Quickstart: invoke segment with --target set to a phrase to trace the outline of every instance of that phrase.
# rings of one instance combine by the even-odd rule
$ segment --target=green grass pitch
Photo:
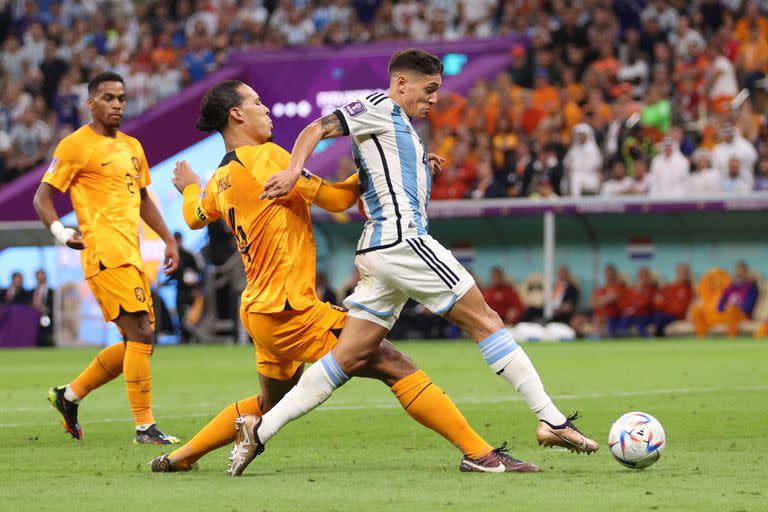
[[[540,511],[768,511],[768,455],[764,432],[768,419],[768,342],[751,340],[679,341],[533,344],[525,346],[551,394],[564,413],[579,409],[584,417],[578,424],[601,443],[601,450],[591,457],[537,446],[534,435],[537,422],[512,388],[491,373],[470,342],[414,342],[398,344],[452,397],[476,429],[494,445],[509,441],[514,456],[540,464],[544,474],[459,474],[460,454],[441,438],[409,419],[382,383],[353,379],[316,411],[286,427],[238,480],[224,476],[228,447],[204,457],[199,472],[152,475],[146,462],[164,451],[162,447],[132,445],[132,423],[121,379],[94,392],[80,405],[84,440],[70,440],[44,397],[49,386],[67,382],[93,357],[95,349],[0,351],[0,511],[36,510],[132,512],[159,511],[407,511],[523,510]],[[153,357],[154,407],[161,429],[187,440],[225,405],[258,391],[252,347],[159,347]],[[652,413],[665,425],[668,445],[660,462],[645,471],[628,470],[614,461],[606,448],[609,426],[622,413],[636,409]]]

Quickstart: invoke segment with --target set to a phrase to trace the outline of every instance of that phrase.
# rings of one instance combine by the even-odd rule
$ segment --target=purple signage
[[[250,84],[270,107],[275,123],[275,142],[290,150],[297,135],[309,122],[357,99],[388,86],[387,65],[393,52],[416,45],[412,42],[392,42],[338,48],[322,47],[288,50],[239,52],[233,54],[225,67],[202,81],[184,90],[177,96],[161,102],[140,117],[124,124],[124,131],[138,138],[143,145],[151,166],[171,157],[204,137],[195,127],[201,98],[206,90],[219,81],[227,79],[240,79]],[[479,78],[492,78],[505,68],[509,60],[509,49],[515,44],[527,44],[525,36],[508,36],[493,39],[419,43],[418,47],[435,53],[447,63],[444,89],[464,92]],[[32,198],[48,162],[0,189],[0,221],[38,220],[32,206]],[[312,158],[309,163],[311,169],[321,175],[334,172],[339,155],[351,152],[349,141],[336,142],[326,151]],[[71,204],[63,196],[57,206],[60,215],[71,211]]]
[[[443,60],[445,68],[443,89],[464,93],[479,79],[492,79],[509,65],[510,49],[515,44],[527,44],[526,39],[520,35],[492,39],[426,43],[396,42],[339,48],[318,48],[299,50],[289,53],[282,51],[236,53],[229,62],[241,64],[249,70],[249,83],[271,109],[275,126],[274,141],[290,151],[297,134],[310,122],[339,108],[347,108],[349,115],[358,115],[363,105],[352,102],[373,92],[387,90],[389,81],[387,67],[390,58],[396,51],[415,46],[435,54]],[[339,138],[325,151],[314,156],[309,162],[310,169],[321,176],[332,173],[340,155],[351,153],[351,142]]]

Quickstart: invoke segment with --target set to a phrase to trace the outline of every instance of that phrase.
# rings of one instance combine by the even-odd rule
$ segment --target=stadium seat
[[[546,293],[544,289],[544,276],[540,273],[531,273],[522,282],[518,288],[522,302],[528,307],[533,307],[544,308]]]

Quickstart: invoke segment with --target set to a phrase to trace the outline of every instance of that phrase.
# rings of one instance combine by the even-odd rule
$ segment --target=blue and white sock
[[[349,378],[334,358],[331,351],[305,371],[298,382],[275,406],[262,416],[262,422],[257,431],[260,440],[264,443],[272,437],[287,423],[306,414],[321,404],[330,397],[333,391],[345,383]]]
[[[536,414],[538,418],[556,426],[565,423],[566,418],[557,408],[547,394],[536,370],[525,352],[514,340],[510,333],[504,328],[492,334],[482,341],[478,346],[485,360],[493,371],[511,384],[521,394],[531,410]]]

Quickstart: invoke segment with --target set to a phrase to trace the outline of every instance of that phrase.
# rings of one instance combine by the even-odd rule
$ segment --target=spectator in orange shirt
[[[768,40],[761,37],[759,27],[756,21],[750,26],[749,39],[742,44],[739,48],[737,54],[736,67],[743,76],[745,86],[752,92],[755,88],[755,82],[763,78],[768,70]]]
[[[468,187],[459,179],[459,173],[452,162],[447,168],[437,176],[431,190],[431,200],[463,199],[466,195],[468,191]]]
[[[476,180],[476,158],[475,154],[471,152],[471,142],[467,140],[461,139],[454,144],[453,149],[447,163],[457,171],[457,179],[463,183],[467,188]]]
[[[609,41],[604,41],[600,43],[598,50],[598,57],[591,65],[592,69],[601,75],[602,83],[609,84],[616,79],[620,69],[620,63],[613,53],[615,52],[613,44]]]
[[[450,91],[440,93],[439,99],[430,113],[428,119],[431,125],[432,133],[435,133],[448,126],[451,130],[456,130],[462,121],[466,107],[466,101],[460,94]]]
[[[768,19],[760,13],[759,1],[751,1],[746,5],[745,15],[737,21],[733,29],[733,38],[740,43],[746,42],[749,38],[750,28],[752,24],[756,24],[761,38],[764,40],[768,40]]]
[[[545,117],[547,112],[534,103],[532,99],[532,92],[527,90],[521,93],[519,123],[519,127],[529,136],[533,134],[536,130],[543,117]]]
[[[500,115],[497,122],[496,131],[492,138],[493,160],[494,169],[500,174],[503,170],[511,168],[514,163],[514,157],[515,149],[518,143],[518,136],[512,128],[509,120],[506,115]]]
[[[637,280],[635,286],[625,289],[619,300],[619,307],[621,311],[621,318],[619,330],[620,334],[626,334],[628,329],[633,326],[636,327],[639,335],[644,338],[648,336],[646,326],[650,321],[653,310],[653,302],[656,291],[656,285],[648,268],[644,266],[638,269]]]
[[[654,312],[651,321],[655,328],[655,337],[664,337],[666,327],[671,323],[678,320],[682,320],[686,317],[687,311],[693,299],[693,288],[691,282],[690,269],[688,264],[681,263],[676,266],[676,276],[674,281],[661,288],[654,296]]]
[[[698,43],[692,42],[689,46],[688,51],[689,55],[685,58],[680,58],[676,61],[673,74],[673,80],[677,85],[678,91],[682,87],[681,82],[685,80],[691,80],[694,90],[699,90],[705,85],[705,76],[709,63],[707,56],[704,52],[704,48],[700,47]]]
[[[452,161],[451,158],[455,146],[457,142],[457,138],[449,126],[444,126],[437,131],[433,131],[428,142],[429,146],[429,151],[441,155],[447,155],[446,161],[446,165]]]
[[[160,62],[165,62],[168,67],[171,67],[175,65],[177,61],[177,52],[173,47],[172,36],[169,32],[164,32],[159,36],[157,44],[150,54],[150,59],[152,64],[155,68],[159,67]]]
[[[611,337],[615,337],[618,329],[621,316],[621,311],[619,307],[619,300],[624,292],[625,286],[618,274],[616,267],[612,264],[607,264],[604,269],[605,277],[605,285],[594,290],[590,303],[593,313],[593,321],[595,332],[599,334],[606,334]]]
[[[591,121],[589,124],[597,131],[603,131],[613,120],[613,110],[604,99],[603,93],[601,89],[594,89],[589,92],[588,99],[583,109],[584,113]]]
[[[531,100],[536,107],[548,113],[558,110],[560,106],[560,94],[558,88],[552,85],[550,79],[550,74],[548,70],[544,68],[537,68],[535,75],[535,86],[532,92]]]
[[[490,278],[490,285],[483,290],[483,295],[488,306],[497,313],[501,317],[505,324],[514,324],[518,322],[524,313],[525,309],[519,296],[514,288],[506,280],[503,270],[500,267],[496,266],[491,269]]]
[[[498,114],[498,109],[489,102],[490,92],[487,83],[481,79],[473,87],[470,92],[465,112],[463,121],[471,127],[481,127],[488,133],[494,132],[496,120]]]

